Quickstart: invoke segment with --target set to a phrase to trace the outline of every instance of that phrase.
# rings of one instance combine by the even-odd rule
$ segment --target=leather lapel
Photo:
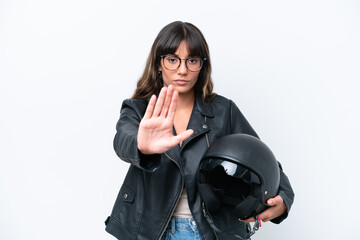
[[[194,132],[188,139],[184,141],[181,147],[178,146],[178,145],[174,147],[167,151],[167,154],[179,163],[180,154],[181,152],[189,142],[206,132],[210,131],[210,129],[206,122],[206,118],[210,117],[210,118],[214,117],[211,106],[211,104],[204,104],[201,97],[201,94],[197,93],[195,95],[195,100],[194,105],[189,121],[187,128],[188,129],[192,129],[195,131]],[[175,130],[174,133],[175,135]]]
[[[195,102],[191,116],[188,124],[187,129],[191,129],[195,131],[194,132],[188,139],[184,141],[180,149],[180,153],[190,141],[204,133],[210,131],[210,130],[206,122],[206,117],[213,117],[210,105],[204,106],[201,100],[197,94],[195,101]],[[201,101],[199,104],[199,100]]]

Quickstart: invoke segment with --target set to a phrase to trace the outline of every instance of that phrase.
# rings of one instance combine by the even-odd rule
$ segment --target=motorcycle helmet
[[[263,211],[268,207],[267,200],[277,195],[280,181],[280,172],[277,160],[271,150],[260,140],[253,136],[245,134],[232,134],[223,137],[215,141],[208,149],[204,155],[200,163],[198,173],[198,190],[207,210],[211,213],[221,210],[235,211],[236,215],[243,220],[251,217],[255,217]]]

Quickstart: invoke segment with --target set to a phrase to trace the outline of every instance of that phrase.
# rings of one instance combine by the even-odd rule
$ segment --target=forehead
[[[183,41],[181,41],[176,51],[175,50],[175,54],[179,56],[183,56],[185,57],[189,55],[189,50],[188,45],[184,39]]]
[[[187,56],[182,56],[180,57],[193,56],[202,56],[202,49],[200,45],[195,43],[188,39],[184,39],[177,41],[177,39],[173,39],[171,42],[169,38],[168,40],[165,44],[160,47],[158,53],[158,55],[168,55],[166,54],[175,55],[180,55],[180,52],[182,55],[186,55]]]

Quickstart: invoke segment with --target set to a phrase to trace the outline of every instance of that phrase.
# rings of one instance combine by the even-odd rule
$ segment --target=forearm
[[[132,102],[128,100],[125,100],[122,107],[119,120],[117,123],[116,128],[117,132],[114,139],[113,144],[114,149],[116,153],[121,159],[138,167],[144,170],[149,171],[154,171],[160,164],[160,154],[146,155],[142,154],[138,149],[137,137],[139,125],[141,118],[141,113],[134,108]]]

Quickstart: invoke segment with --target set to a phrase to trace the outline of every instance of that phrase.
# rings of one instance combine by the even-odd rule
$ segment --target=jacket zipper
[[[161,238],[166,230],[166,228],[168,225],[174,212],[177,205],[180,199],[180,196],[182,192],[183,191],[181,190],[176,202],[175,206],[173,208],[170,216],[166,224],[164,229],[163,230],[161,235],[160,236],[159,240],[161,240]],[[183,189],[184,182],[184,178],[180,167],[176,161],[172,158],[165,152],[164,153],[165,155],[177,165],[179,169],[182,176],[182,189]],[[209,148],[209,141],[207,133],[205,133],[206,140],[208,148]],[[205,217],[206,217],[205,214],[204,204],[203,207],[203,212]],[[218,239],[215,230],[214,233],[216,237],[216,239]],[[204,118],[204,122],[206,123],[206,115]],[[195,219],[194,217],[194,219],[197,225],[198,224]],[[199,230],[200,232],[200,229]]]
[[[205,133],[205,135],[207,143],[207,147],[209,148],[210,144],[209,146],[209,141],[207,133]],[[204,122],[206,123],[206,115],[204,118]]]
[[[207,218],[207,215],[209,215],[208,216],[211,220],[212,222],[212,218],[210,214],[207,214],[207,213],[206,207],[205,206],[203,201],[202,203],[203,213],[205,218]],[[206,132],[205,135],[207,143],[207,147],[209,148],[210,146],[208,136]],[[213,230],[214,234],[216,238],[217,240],[218,238],[218,237],[215,230]],[[205,124],[206,122],[206,115],[204,118]]]
[[[164,233],[165,232],[168,225],[175,210],[178,203],[179,202],[183,187],[184,183],[184,179],[183,175],[181,171],[181,169],[177,162],[172,158],[165,152],[164,153],[165,155],[177,165],[179,169],[182,176],[182,181],[180,194],[178,195],[177,200],[174,206],[173,207],[170,217],[168,219],[164,229],[163,230],[160,236],[159,240],[161,240],[162,237]]]
[[[215,226],[214,222],[213,222],[212,215],[211,217],[210,213],[207,213],[207,209],[203,202],[202,203],[202,207],[204,216],[206,219],[210,219],[211,222],[212,220],[212,224]],[[214,234],[217,240],[219,239],[217,235],[215,230],[213,229]]]

